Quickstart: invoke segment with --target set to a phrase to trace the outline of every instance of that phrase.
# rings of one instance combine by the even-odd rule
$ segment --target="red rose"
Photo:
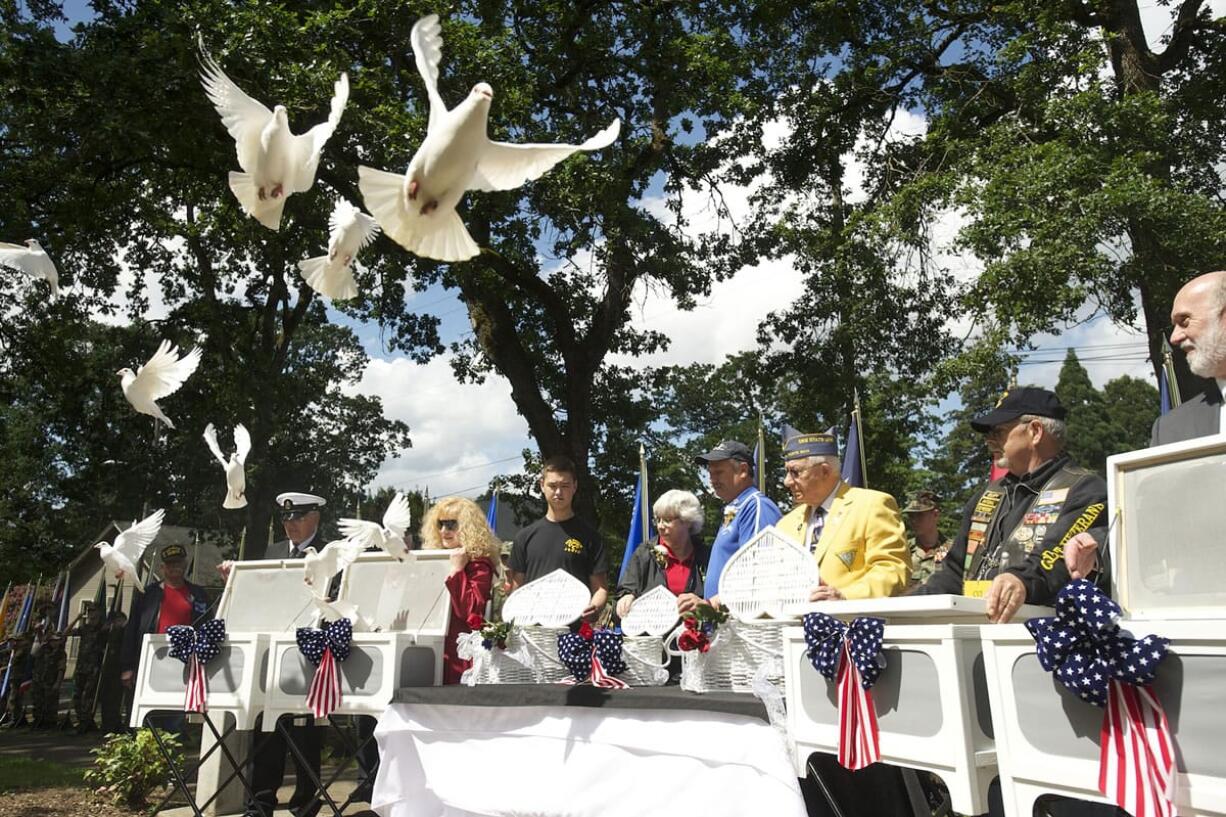
[[[579,628],[578,633],[584,640],[591,641],[595,635],[592,627],[587,621],[583,621]]]
[[[705,634],[695,630],[687,629],[681,633],[678,639],[678,646],[683,651],[691,651],[697,649],[702,652],[706,652],[709,647],[707,638]]]
[[[485,622],[482,616],[476,613],[468,615],[466,622],[470,629],[474,630],[478,630],[482,628]]]
[[[696,617],[687,617],[682,621],[686,631],[697,632],[699,628],[699,623]]]
[[[701,653],[706,653],[710,648],[710,642],[704,633],[701,639],[698,648]]]

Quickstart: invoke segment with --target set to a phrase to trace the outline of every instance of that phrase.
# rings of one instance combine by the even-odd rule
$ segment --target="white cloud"
[[[482,385],[461,385],[451,371],[449,354],[422,365],[403,357],[370,360],[359,383],[349,391],[380,397],[386,418],[407,422],[414,446],[383,463],[373,487],[388,486],[409,489],[427,486],[434,497],[458,492],[474,497],[495,475],[520,471],[518,456],[522,448],[529,446],[527,426],[511,399],[509,383],[500,377],[491,375]]]

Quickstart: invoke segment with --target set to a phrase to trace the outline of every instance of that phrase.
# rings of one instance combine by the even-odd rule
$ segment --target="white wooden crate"
[[[1031,817],[1036,799],[1047,794],[1107,803],[1097,790],[1101,727],[1104,709],[1083,702],[1040,667],[1031,634],[1021,623],[981,628],[999,760],[1001,786],[1006,814],[1012,817]],[[1122,629],[1138,639],[1152,633],[1171,639],[1170,650],[1159,671],[1153,688],[1165,709],[1177,748],[1176,811],[1181,817],[1226,816],[1226,754],[1222,737],[1226,732],[1226,697],[1222,692],[1226,671],[1226,636],[1219,619],[1166,621],[1121,621]]]
[[[234,563],[216,611],[216,617],[226,621],[226,638],[217,657],[206,665],[208,684],[207,706],[210,713],[229,713],[235,716],[238,729],[251,729],[257,716],[262,712],[270,672],[268,652],[272,635],[284,630],[313,624],[317,618],[308,590],[302,581],[302,562],[297,560],[264,560]],[[155,711],[182,711],[187,675],[186,664],[170,656],[168,638],[164,635],[147,635],[144,640],[136,678],[134,700],[130,723],[134,727],[141,725],[148,714]]]
[[[363,553],[343,572],[338,599],[356,604],[359,615],[371,621],[378,631],[353,633],[349,658],[339,663],[342,679],[342,702],[335,715],[381,715],[398,687],[440,685],[442,680],[444,638],[449,619],[450,597],[444,581],[449,572],[449,552],[440,550],[410,551],[403,563],[382,552]],[[305,699],[316,668],[300,654],[294,630],[275,634],[270,640],[270,679],[264,709],[263,729],[270,730],[282,714],[309,714]]]

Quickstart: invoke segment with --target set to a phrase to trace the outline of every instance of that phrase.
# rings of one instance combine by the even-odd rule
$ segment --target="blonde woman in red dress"
[[[456,651],[458,635],[472,631],[469,621],[473,615],[485,618],[500,555],[500,544],[489,527],[484,514],[473,501],[460,497],[448,497],[437,502],[426,514],[420,530],[420,537],[425,549],[452,549],[449,574],[445,582],[450,594],[450,616],[444,646],[444,684],[457,684],[471,662],[459,658]]]

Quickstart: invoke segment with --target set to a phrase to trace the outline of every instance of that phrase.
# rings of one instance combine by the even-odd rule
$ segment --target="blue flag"
[[[864,487],[864,477],[861,454],[861,440],[857,412],[852,412],[851,425],[847,440],[847,444],[842,463],[842,470],[841,477],[843,481],[854,487]]]
[[[1171,399],[1167,371],[1165,365],[1160,371],[1159,383],[1160,399],[1160,415],[1165,415],[1171,411]]]
[[[647,493],[647,476],[645,460],[641,450],[640,471],[636,486],[634,497],[634,503],[625,550],[619,576],[619,581],[624,574],[634,552],[640,544],[654,539],[655,535],[654,528],[648,513],[649,501]]]
[[[492,531],[497,532],[498,500],[498,493],[496,489],[492,494],[487,511],[487,523]]]
[[[33,605],[38,588],[32,585],[27,587],[27,592],[19,616],[15,632],[18,634],[26,632],[29,628]]]

